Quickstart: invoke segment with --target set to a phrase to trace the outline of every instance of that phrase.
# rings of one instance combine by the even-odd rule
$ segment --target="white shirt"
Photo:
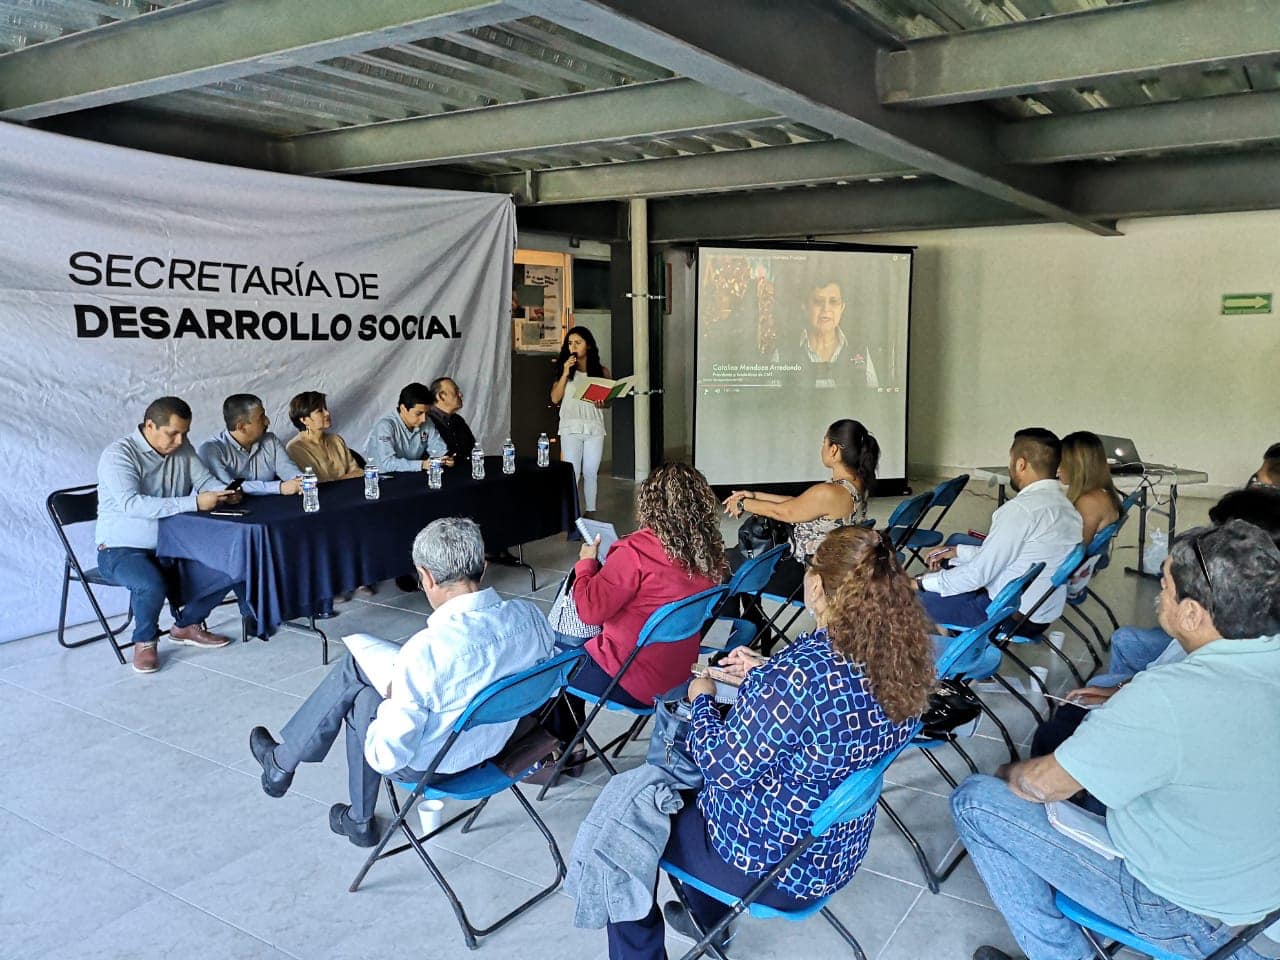
[[[395,659],[390,696],[382,702],[366,733],[365,756],[372,769],[387,775],[407,766],[424,772],[450,734],[450,730],[477,693],[496,680],[520,672],[551,656],[555,639],[545,615],[533,603],[522,599],[504,600],[490,587],[476,592],[453,597],[429,615],[426,627],[408,640]],[[514,732],[516,721],[474,727],[460,736],[438,769],[442,774],[462,770],[495,756]]]
[[[559,425],[559,435],[571,434],[602,437],[606,435],[603,410],[591,402],[577,398],[576,394],[581,387],[581,382],[574,383],[580,374],[585,378],[581,371],[576,371],[573,377],[567,382],[560,406]]]
[[[993,513],[988,536],[980,546],[958,545],[952,568],[924,575],[921,581],[923,588],[947,596],[985,589],[993,597],[1009,582],[1022,575],[1036,562],[1045,562],[1045,569],[1023,594],[1019,609],[1025,614],[1050,589],[1052,576],[1065,558],[1082,541],[1083,521],[1056,479],[1045,479],[1031,483]],[[1062,614],[1067,594],[1065,586],[1056,590],[1036,611],[1034,622],[1040,624],[1051,623]]]

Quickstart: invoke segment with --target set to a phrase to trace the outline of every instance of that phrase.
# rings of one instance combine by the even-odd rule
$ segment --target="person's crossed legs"
[[[1127,871],[1124,859],[1108,859],[1053,829],[1048,820],[1044,805],[1019,799],[1001,779],[977,774],[968,778],[952,795],[951,806],[956,829],[996,905],[1025,954],[1034,960],[1087,960],[1095,955],[1080,929],[1054,906],[1054,892],[1058,890],[1093,912],[1135,932],[1172,953],[1202,958],[1232,937],[1230,927],[1183,909],[1154,893]],[[1233,954],[1233,960],[1258,960],[1261,955],[1246,947]]]

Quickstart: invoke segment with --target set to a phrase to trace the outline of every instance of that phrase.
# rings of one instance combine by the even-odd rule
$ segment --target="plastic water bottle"
[[[470,457],[471,465],[471,475],[474,480],[483,480],[485,476],[485,464],[483,451],[478,444],[473,449]]]
[[[541,468],[545,468],[549,466],[550,460],[550,442],[547,434],[544,432],[539,435],[537,443],[537,466]]]
[[[432,458],[429,462],[428,477],[430,489],[441,489],[443,477],[443,463],[441,459],[437,458]]]
[[[318,479],[312,467],[307,467],[302,478],[302,487],[303,509],[305,513],[314,513],[319,511]]]
[[[502,448],[503,466],[503,473],[509,475],[515,474],[515,447],[510,438],[505,440]]]
[[[366,500],[378,500],[380,496],[379,472],[376,466],[369,464],[364,468],[364,495]]]

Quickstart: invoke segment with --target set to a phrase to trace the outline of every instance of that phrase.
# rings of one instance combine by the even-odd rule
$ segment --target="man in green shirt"
[[[1175,953],[1203,958],[1232,936],[1228,925],[1255,922],[1280,905],[1280,832],[1275,819],[1280,788],[1280,550],[1263,531],[1242,521],[1190,531],[1176,540],[1162,570],[1158,622],[1188,652],[1185,660],[1145,670],[1100,708],[1054,753],[1000,769],[996,777],[972,776],[952,796],[956,827],[994,901],[1029,960],[1084,960],[1094,954],[1080,930],[1054,907],[1054,890]],[[1052,829],[1043,804],[1068,798],[1085,788],[1107,806],[1106,826],[1119,857],[1111,860]],[[1009,960],[1004,952],[984,945],[974,955],[975,960]],[[1261,956],[1243,947],[1233,960]]]

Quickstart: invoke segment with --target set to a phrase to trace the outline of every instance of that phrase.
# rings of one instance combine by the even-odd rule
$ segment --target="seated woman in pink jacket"
[[[641,529],[620,539],[610,548],[605,565],[598,562],[596,543],[583,544],[575,570],[574,601],[582,622],[602,625],[602,632],[584,645],[589,656],[574,677],[574,686],[601,695],[632,650],[648,617],[663,604],[679,600],[719,584],[726,569],[723,541],[718,526],[719,502],[702,474],[686,463],[667,463],[657,468],[641,485],[636,510]],[[690,666],[698,657],[699,636],[694,635],[680,642],[650,646],[640,652],[609,699],[632,706],[651,706],[654,698],[688,679]],[[581,700],[572,706],[581,718]]]

